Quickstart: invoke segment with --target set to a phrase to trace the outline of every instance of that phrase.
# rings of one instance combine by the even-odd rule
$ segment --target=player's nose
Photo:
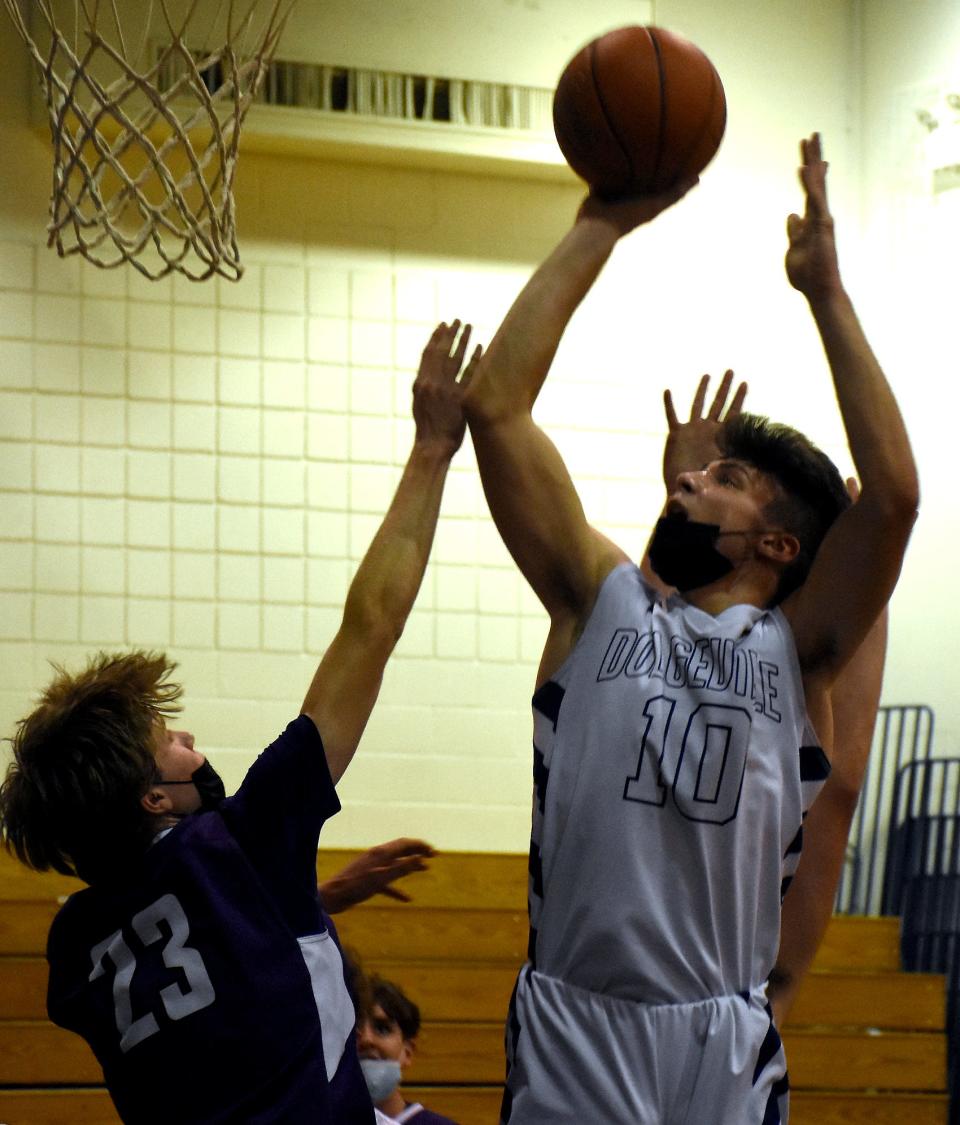
[[[678,474],[677,481],[677,489],[682,492],[690,494],[694,493],[702,483],[704,475],[702,471],[697,472],[691,471],[685,471]]]

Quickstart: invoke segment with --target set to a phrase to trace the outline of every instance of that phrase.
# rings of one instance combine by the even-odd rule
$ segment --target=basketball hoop
[[[243,274],[236,239],[233,189],[241,126],[271,59],[293,0],[209,0],[202,20],[196,17],[199,0],[42,0],[2,0],[39,69],[54,149],[54,169],[47,242],[62,256],[77,253],[103,269],[129,262],[151,280],[178,271],[194,281],[216,274],[235,281]],[[32,20],[24,17],[21,6],[32,11]]]

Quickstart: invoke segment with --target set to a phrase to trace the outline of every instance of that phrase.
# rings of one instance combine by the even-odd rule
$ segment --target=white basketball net
[[[152,280],[177,271],[196,281],[218,274],[235,281],[243,274],[236,239],[233,188],[241,126],[274,51],[293,0],[242,0],[218,0],[206,4],[204,17],[216,7],[210,26],[221,38],[213,49],[194,38],[189,48],[184,38],[201,0],[157,0],[158,18],[154,21],[154,0],[135,0],[126,36],[117,0],[25,0],[33,12],[32,25],[21,13],[21,0],[2,0],[40,70],[54,148],[54,170],[47,241],[63,256],[77,253],[104,269],[128,262]]]

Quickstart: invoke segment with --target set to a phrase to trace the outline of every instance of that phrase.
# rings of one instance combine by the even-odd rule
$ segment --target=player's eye
[[[376,1034],[383,1037],[389,1036],[392,1031],[392,1023],[385,1021],[375,1021],[373,1026]]]

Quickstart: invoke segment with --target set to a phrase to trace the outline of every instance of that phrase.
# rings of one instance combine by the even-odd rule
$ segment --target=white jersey
[[[607,576],[583,633],[563,666],[534,695],[534,817],[530,864],[531,963],[537,971],[590,991],[651,1004],[670,1004],[751,991],[764,985],[778,950],[781,901],[800,855],[802,817],[830,770],[806,716],[800,671],[791,629],[780,610],[737,605],[714,617],[675,597],[663,603],[633,564],[622,564]]]

